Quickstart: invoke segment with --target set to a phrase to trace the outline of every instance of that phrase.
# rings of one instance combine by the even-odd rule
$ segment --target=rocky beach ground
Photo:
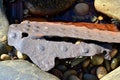
[[[7,32],[9,28],[9,24],[6,15],[5,17],[5,12],[3,7],[3,3],[2,0],[0,2],[0,80],[119,80],[120,72],[120,66],[119,68],[120,62],[120,47],[119,43],[110,43],[108,44],[112,46],[112,51],[109,53],[111,58],[110,60],[106,60],[104,57],[105,55],[104,51],[103,53],[92,56],[84,57],[80,57],[80,56],[73,58],[62,59],[56,58],[55,61],[55,67],[48,71],[44,71],[39,68],[29,57],[29,56],[18,51],[13,47],[9,46],[7,43]],[[69,15],[71,12],[67,6],[68,10],[65,14],[65,12],[61,13],[63,14],[62,17],[60,13],[60,15],[51,16],[43,17],[41,19],[27,18],[25,17],[28,16],[33,17],[29,14],[26,14],[24,11],[24,15],[25,19],[41,21],[51,21],[58,20],[62,21],[63,20],[65,21],[71,19],[71,21],[77,22],[84,21],[90,22],[94,24],[99,23],[107,23],[111,24],[114,23],[119,30],[120,25],[119,24],[120,17],[119,11],[120,4],[119,6],[120,1],[118,0],[78,0],[75,2],[73,2],[73,6],[70,9],[72,9],[72,16],[71,18],[71,14]],[[84,43],[84,40],[80,40],[73,43],[78,44],[79,44],[83,41]],[[64,38],[64,41],[70,41],[69,38]],[[67,17],[63,19],[66,15]],[[49,11],[47,14],[48,15]],[[64,0],[66,1],[68,0]],[[76,0],[72,0],[74,1]],[[92,5],[92,9],[91,6]]]

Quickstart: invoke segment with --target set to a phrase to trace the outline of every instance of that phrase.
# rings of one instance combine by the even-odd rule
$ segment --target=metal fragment
[[[104,57],[110,58],[109,53],[111,51],[111,47],[109,47],[105,45],[100,45],[93,43],[89,43],[81,42],[80,44],[76,44],[78,45],[69,42],[65,42],[61,41],[61,42],[45,40],[43,36],[54,36],[52,35],[63,37],[63,36],[76,38],[76,37],[80,38],[79,35],[80,35],[78,31],[77,32],[73,32],[71,29],[77,30],[81,28],[73,27],[75,26],[63,27],[62,26],[56,27],[56,26],[60,25],[58,24],[50,23],[48,27],[48,23],[45,22],[45,23],[30,22],[26,23],[27,22],[16,25],[11,25],[9,29],[8,36],[8,44],[15,47],[17,50],[28,55],[34,63],[38,65],[41,69],[47,71],[54,67],[55,63],[54,64],[54,59],[57,57],[61,59],[66,58],[71,58],[81,56],[92,56],[96,54],[103,53],[105,50],[107,53],[108,54]],[[37,27],[35,26],[39,27],[39,32],[34,32],[33,29]],[[27,30],[23,29],[28,27],[28,23],[30,25],[29,30],[25,31]],[[16,38],[10,36],[13,35],[13,33],[16,34]],[[71,33],[71,34],[67,34],[69,33]],[[65,26],[67,25],[62,25]],[[68,33],[67,32],[68,30]]]

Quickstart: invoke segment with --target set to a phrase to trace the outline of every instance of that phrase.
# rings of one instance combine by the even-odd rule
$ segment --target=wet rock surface
[[[120,67],[118,67],[118,68],[109,73],[99,80],[119,80],[120,78]]]
[[[35,65],[30,63],[30,62],[22,60],[9,60],[7,61],[1,61],[0,64],[0,72],[1,70],[0,75],[0,80],[61,80],[51,74],[48,73],[41,70]]]
[[[120,13],[119,15],[120,11],[120,7],[119,9],[120,6],[119,3],[120,5],[120,0],[108,0],[110,1],[106,0],[95,0],[95,7],[97,11],[98,9],[98,11],[103,13],[109,16],[110,17],[120,20]]]
[[[67,9],[77,0],[28,0],[26,1],[25,2],[25,3],[27,7],[30,11],[32,14],[37,15],[45,16],[46,15],[52,15],[58,13]]]
[[[119,11],[118,5],[119,1],[107,0],[99,0],[101,1],[93,0],[3,0],[10,2],[9,7],[7,13],[10,11],[11,20],[13,19],[14,24],[11,27],[14,32],[10,37],[16,41],[12,42],[15,43],[15,46],[23,42],[22,47],[18,46],[15,48],[21,50],[28,50],[26,53],[18,51],[13,48],[12,49],[7,46],[4,46],[4,43],[7,38],[6,36],[0,37],[1,41],[0,52],[1,53],[0,58],[1,62],[0,63],[0,80],[10,80],[8,79],[15,80],[60,80],[99,80],[97,79],[104,80],[119,80],[119,76],[120,72],[118,68],[120,64],[120,46],[116,43],[120,43],[120,29],[116,26],[120,22],[115,20],[115,19],[119,19],[118,15]],[[25,8],[24,12],[24,17],[29,20],[36,21],[36,22],[32,22],[26,21],[16,25],[23,17],[17,15],[21,15],[23,6],[21,4],[22,1],[25,2],[27,9]],[[110,46],[112,51],[108,51],[108,47],[106,51],[97,46],[99,45],[106,43]],[[33,64],[39,65],[42,65],[41,69],[50,70],[46,72],[42,71]],[[80,51],[84,55],[88,55],[90,51],[90,56],[78,56]],[[1,35],[5,34],[5,30],[0,28]],[[4,16],[0,15],[0,22],[4,21]],[[98,44],[92,48],[87,45],[89,43],[93,45]],[[112,58],[106,61],[106,54]],[[21,35],[13,34],[20,31],[18,30],[22,30],[24,31],[19,33]],[[58,23],[56,22],[43,22],[46,21],[62,21]],[[80,45],[85,46],[87,46],[83,48],[75,47]],[[32,64],[22,60],[26,60],[35,63]],[[109,10],[112,13],[114,9],[116,13],[109,14]],[[51,41],[51,35],[60,37],[54,37]],[[31,45],[27,45],[23,43],[33,43]],[[55,45],[48,43],[50,42],[55,42]],[[95,11],[94,6],[94,2],[96,7],[97,11]],[[64,23],[63,21],[70,21],[69,23]],[[42,35],[37,33],[41,30]],[[40,21],[40,25],[36,23],[38,21]],[[94,51],[96,55],[91,55]],[[64,46],[66,43],[71,45]],[[20,40],[17,38],[21,38],[21,42],[17,40]],[[37,50],[36,49],[40,50],[36,55]],[[6,55],[8,49],[10,52]],[[86,21],[91,22],[93,23],[86,23]],[[47,37],[42,39],[41,36]],[[3,9],[2,5],[0,5],[0,9],[1,7]],[[114,25],[110,23],[112,23],[117,23]],[[0,12],[3,15],[4,12]],[[111,18],[115,18],[111,21]],[[82,21],[84,23],[78,23]],[[69,37],[63,37],[67,35]],[[10,59],[12,61],[6,61]],[[49,34],[49,39],[47,38]],[[38,45],[37,41],[40,43]],[[86,42],[87,44],[82,44]],[[76,55],[78,57],[73,57]],[[52,59],[54,55],[54,60]],[[19,9],[19,11],[15,11]],[[68,34],[65,32],[69,32]],[[24,38],[26,41],[24,42]],[[45,43],[45,47],[43,46]],[[58,46],[56,47],[56,43]],[[27,33],[32,32],[29,34]],[[107,11],[102,11],[105,10]],[[29,13],[30,10],[30,15]],[[17,27],[15,28],[12,27]]]
[[[6,47],[7,43],[6,41],[7,39],[8,25],[9,27],[8,21],[5,14],[3,4],[3,0],[0,0],[0,54],[8,52],[7,51]]]

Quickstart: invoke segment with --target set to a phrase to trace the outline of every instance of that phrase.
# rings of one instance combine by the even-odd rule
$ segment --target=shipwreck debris
[[[15,47],[17,50],[23,53],[28,55],[34,63],[38,65],[41,69],[47,71],[54,67],[54,59],[57,57],[61,59],[64,58],[71,58],[81,56],[92,56],[97,54],[102,53],[105,51],[107,53],[105,56],[106,59],[110,59],[110,57],[109,52],[110,52],[112,48],[108,43],[119,43],[119,38],[120,34],[118,31],[114,31],[106,30],[103,31],[99,29],[90,28],[84,27],[86,25],[81,26],[69,23],[61,23],[43,22],[32,22],[26,21],[19,24],[14,24],[10,26],[8,34],[8,44]],[[80,44],[74,44],[70,42],[60,41],[51,41],[46,39],[45,36],[52,37],[52,36],[67,37],[83,39],[88,40],[96,40],[104,42],[109,42],[107,43],[102,43],[99,45],[95,43],[92,43],[80,42]],[[80,25],[80,23],[78,24]],[[114,35],[111,35],[112,34]],[[115,35],[117,36],[114,36]]]

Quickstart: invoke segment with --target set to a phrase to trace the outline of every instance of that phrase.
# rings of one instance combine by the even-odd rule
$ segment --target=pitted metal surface
[[[71,29],[73,29],[77,30],[78,28],[76,29],[69,26],[70,27],[65,27],[65,28],[61,26],[57,27],[59,25],[57,25],[53,23],[49,24],[49,25],[43,22],[39,23],[35,22],[26,22],[24,23],[11,25],[9,29],[8,36],[8,44],[15,47],[18,50],[23,53],[28,55],[34,63],[38,65],[41,69],[47,71],[54,67],[54,59],[57,57],[61,59],[64,58],[71,58],[81,56],[92,56],[96,54],[103,53],[103,51],[106,51],[107,53],[105,57],[108,58],[110,58],[109,53],[111,51],[111,47],[106,46],[102,45],[98,45],[94,43],[88,43],[82,42],[79,44],[75,44],[67,42],[60,41],[62,42],[51,41],[44,39],[43,36],[59,36],[74,37],[72,38],[78,37],[79,39],[79,35],[80,35],[78,31],[71,31]],[[68,30],[70,34],[67,33]],[[55,30],[57,31],[54,31]]]

